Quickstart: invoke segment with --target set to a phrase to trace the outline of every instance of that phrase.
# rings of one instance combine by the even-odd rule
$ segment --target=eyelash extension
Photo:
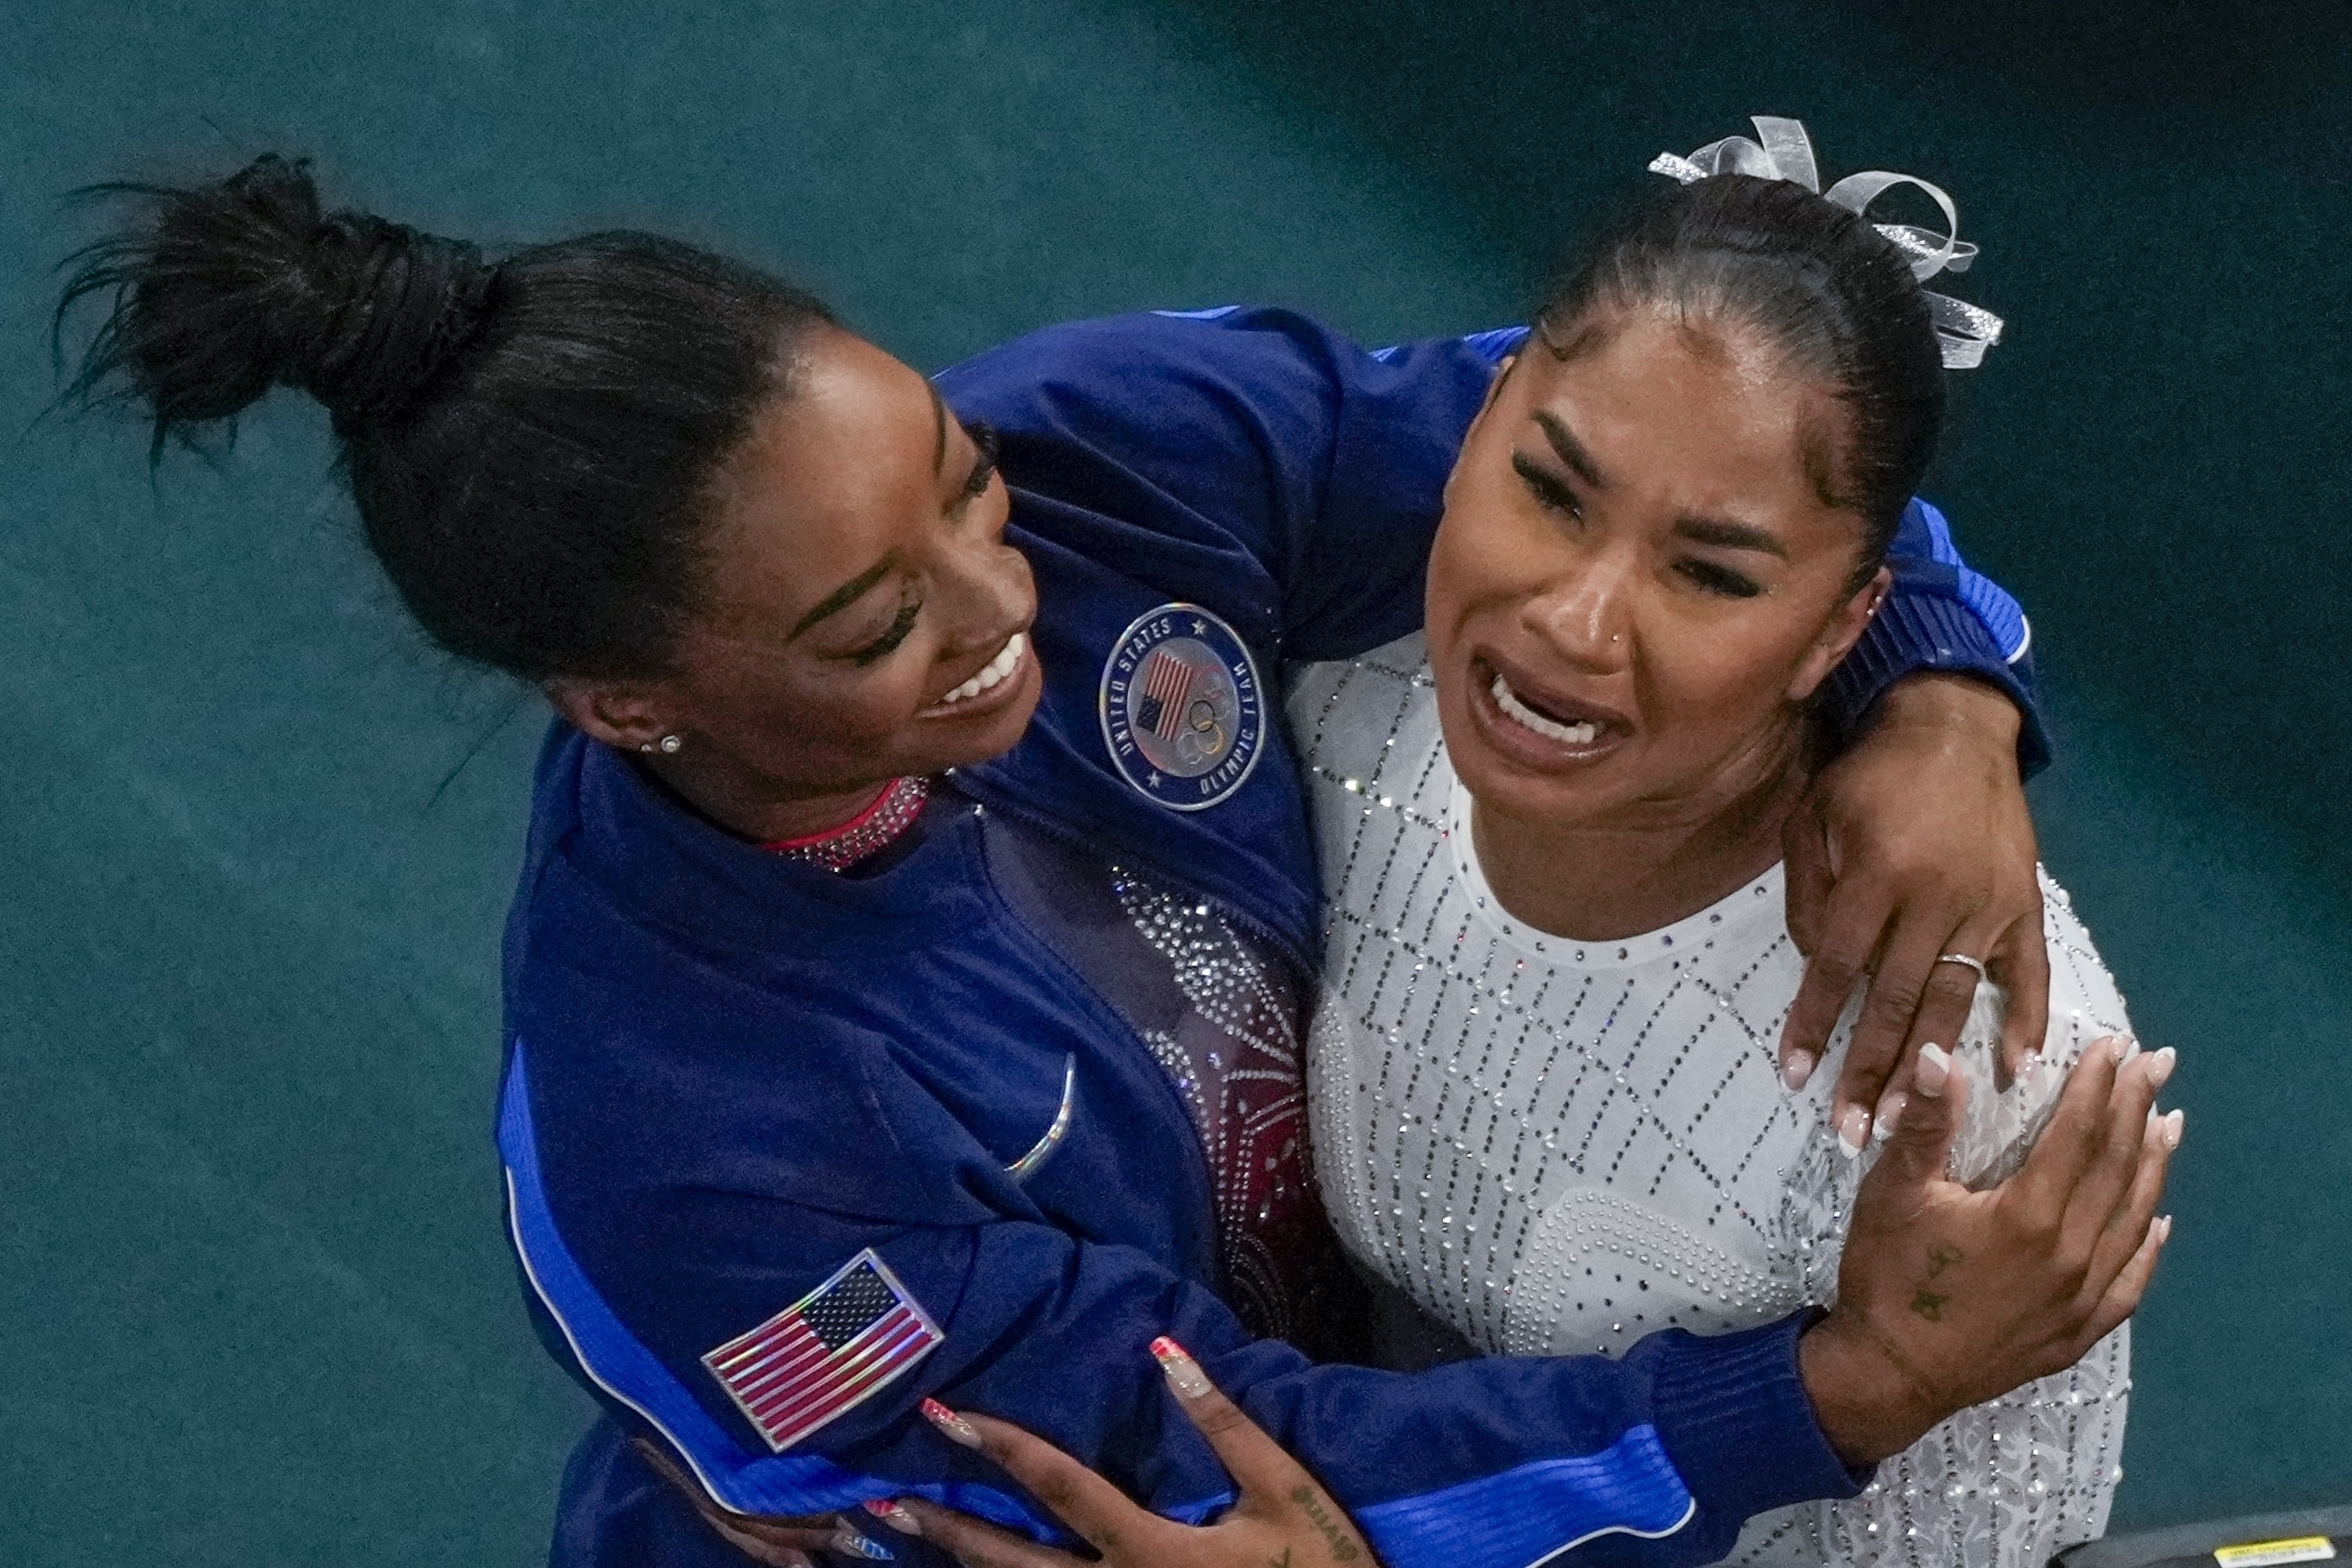
[[[1688,577],[1707,591],[1735,599],[1755,598],[1763,591],[1761,586],[1749,578],[1712,563],[1697,561],[1680,563],[1678,568]]]
[[[904,606],[889,629],[873,643],[853,655],[854,661],[861,669],[893,651],[903,643],[913,628],[921,602],[917,600]]]
[[[1581,522],[1583,513],[1573,490],[1527,457],[1513,452],[1511,465],[1544,506]],[[1710,562],[1689,561],[1679,563],[1678,569],[1702,589],[1726,598],[1745,600],[1763,593],[1762,586],[1745,576]]]
[[[1523,455],[1514,452],[1511,461],[1513,468],[1546,507],[1582,521],[1582,512],[1574,492],[1560,480]]]
[[[961,501],[967,503],[985,492],[998,470],[999,438],[994,427],[976,423],[964,426],[980,456],[964,487]]]

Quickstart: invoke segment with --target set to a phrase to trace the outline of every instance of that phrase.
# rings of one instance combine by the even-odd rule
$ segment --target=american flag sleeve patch
[[[703,1355],[703,1363],[775,1451],[781,1452],[885,1388],[927,1356],[945,1336],[871,1248],[862,1252],[805,1297],[752,1330]]]

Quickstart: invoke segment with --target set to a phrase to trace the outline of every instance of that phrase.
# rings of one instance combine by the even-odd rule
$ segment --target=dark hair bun
[[[799,339],[832,319],[816,298],[773,277],[675,241],[624,230],[519,248],[487,269],[474,247],[350,212],[325,214],[303,164],[268,156],[216,185],[106,187],[143,203],[137,221],[82,254],[57,310],[57,328],[85,297],[110,304],[66,398],[85,403],[119,398],[152,411],[157,449],[192,425],[234,415],[276,384],[307,389],[331,409],[364,537],[410,608],[444,649],[529,679],[640,677],[668,669],[702,590],[705,532],[717,513],[711,481],[770,401],[791,395]]]
[[[112,186],[107,193],[145,198],[155,204],[153,221],[86,250],[60,305],[60,315],[84,295],[113,293],[113,307],[76,385],[84,393],[119,375],[154,411],[158,440],[178,426],[232,416],[276,384],[304,388],[327,407],[347,437],[390,420],[411,403],[484,323],[496,274],[473,245],[423,234],[360,212],[323,214],[306,164],[272,154],[214,186]]]

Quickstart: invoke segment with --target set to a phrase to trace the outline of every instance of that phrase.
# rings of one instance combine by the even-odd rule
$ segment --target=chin
[[[1569,826],[1603,816],[1616,796],[1602,778],[1588,776],[1573,779],[1530,770],[1473,740],[1467,745],[1456,746],[1449,725],[1447,746],[1458,778],[1483,809],[1503,818]]]

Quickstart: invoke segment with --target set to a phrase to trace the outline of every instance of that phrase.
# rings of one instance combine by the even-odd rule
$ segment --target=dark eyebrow
[[[948,443],[948,413],[935,386],[926,378],[925,384],[933,406],[936,426],[934,473],[943,474]]]
[[[1549,443],[1562,461],[1587,484],[1598,489],[1608,487],[1608,482],[1588,451],[1558,417],[1546,410],[1536,409],[1531,416],[1546,436]]]
[[[1777,537],[1764,529],[1749,525],[1712,518],[1686,515],[1676,518],[1674,528],[1677,534],[1700,543],[1729,549],[1753,550],[1770,554],[1786,562],[1789,557],[1787,549]]]
[[[895,551],[891,551],[866,572],[841,587],[802,618],[788,637],[788,642],[796,639],[815,625],[855,601],[882,580],[897,564]]]

